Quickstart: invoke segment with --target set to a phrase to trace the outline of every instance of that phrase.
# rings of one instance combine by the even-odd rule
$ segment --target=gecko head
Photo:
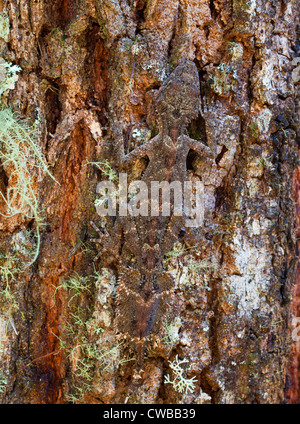
[[[183,59],[163,84],[159,90],[154,106],[156,114],[161,121],[163,126],[167,126],[169,128],[185,129],[190,122],[198,116],[200,103],[200,87],[198,71],[193,61]]]

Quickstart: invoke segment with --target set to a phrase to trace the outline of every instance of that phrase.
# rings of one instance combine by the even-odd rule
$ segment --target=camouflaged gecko
[[[100,238],[93,241],[101,243],[106,250],[110,252],[110,257],[118,257],[117,315],[115,321],[116,333],[127,335],[139,349],[139,355],[142,356],[145,341],[160,336],[164,320],[173,318],[176,314],[174,296],[174,283],[171,277],[164,267],[163,259],[167,252],[171,250],[184,226],[184,217],[175,216],[171,212],[170,216],[157,216],[117,217],[114,228],[114,234],[105,234],[92,223],[93,227],[98,231]],[[205,157],[214,158],[213,150],[201,142],[192,139],[186,135],[187,125],[198,116],[200,107],[200,89],[198,73],[195,64],[191,61],[186,60],[179,65],[166,80],[158,91],[154,104],[154,115],[159,131],[158,135],[139,147],[127,154],[124,153],[124,143],[121,131],[119,131],[115,145],[117,150],[118,164],[121,169],[126,170],[128,165],[140,159],[147,157],[149,161],[141,178],[149,187],[152,181],[176,181],[185,182],[187,176],[186,161],[190,149]]]

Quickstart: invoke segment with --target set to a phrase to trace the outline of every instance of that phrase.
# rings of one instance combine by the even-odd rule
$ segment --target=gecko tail
[[[144,337],[144,338],[137,340],[135,344],[136,346],[136,351],[137,365],[140,369],[144,364],[145,360],[146,346],[148,340],[149,339]]]

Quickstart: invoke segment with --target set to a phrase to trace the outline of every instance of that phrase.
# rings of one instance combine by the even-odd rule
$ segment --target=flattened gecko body
[[[137,346],[140,357],[146,340],[161,335],[164,323],[176,314],[174,307],[175,302],[174,287],[174,282],[164,267],[164,255],[177,238],[183,225],[183,218],[174,216],[172,207],[170,216],[147,216],[129,217],[123,236],[125,238],[120,256],[118,269],[117,306],[115,323],[116,333],[128,335],[130,340]],[[116,142],[118,162],[121,167],[144,157],[148,157],[149,161],[141,180],[146,183],[149,191],[152,181],[167,182],[179,181],[182,185],[186,178],[186,161],[189,150],[192,149],[204,156],[213,157],[214,153],[202,142],[190,139],[185,133],[188,124],[199,115],[200,101],[200,89],[199,78],[196,66],[192,61],[186,60],[176,68],[163,84],[159,90],[153,105],[153,114],[156,120],[159,133],[156,137],[125,155],[123,141],[120,136]]]

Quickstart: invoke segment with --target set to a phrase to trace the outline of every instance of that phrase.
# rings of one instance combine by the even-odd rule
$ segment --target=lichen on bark
[[[39,146],[56,181],[43,172],[36,177],[33,190],[42,208],[45,225],[40,227],[41,245],[38,260],[20,273],[3,274],[3,268],[12,257],[16,249],[23,254],[35,241],[27,235],[36,228],[34,220],[0,218],[0,270],[1,296],[5,294],[6,278],[10,282],[17,306],[8,314],[2,301],[0,314],[1,362],[6,371],[0,381],[3,403],[66,403],[72,401],[86,403],[274,403],[299,401],[299,388],[295,379],[299,370],[299,352],[291,340],[292,318],[298,311],[298,281],[294,276],[296,257],[295,219],[296,215],[298,150],[296,142],[299,135],[299,68],[297,34],[300,13],[294,0],[212,0],[58,0],[51,2],[44,0],[0,0],[0,63],[21,68],[14,86],[2,96],[2,102],[32,124],[39,118]],[[205,188],[205,220],[197,250],[185,245],[181,253],[171,255],[165,265],[174,281],[179,313],[174,322],[167,322],[162,341],[148,350],[142,370],[132,365],[134,359],[124,340],[118,340],[113,324],[116,310],[115,293],[118,277],[114,264],[105,267],[105,254],[94,264],[93,259],[99,253],[90,239],[95,236],[90,220],[101,224],[95,210],[96,188],[104,173],[92,164],[114,156],[115,136],[111,130],[113,121],[117,119],[129,151],[147,141],[158,132],[150,112],[158,89],[183,58],[196,64],[200,76],[202,112],[187,130],[190,136],[218,149],[216,159],[208,165],[199,155],[189,154],[187,164],[190,179],[201,180]],[[177,393],[175,385],[164,383],[167,374],[174,381],[170,365],[177,358],[188,361],[183,376],[195,383],[192,391]],[[0,191],[5,194],[12,181],[5,165],[0,163]],[[135,163],[130,172],[130,179],[136,179],[147,166],[146,160]]]

